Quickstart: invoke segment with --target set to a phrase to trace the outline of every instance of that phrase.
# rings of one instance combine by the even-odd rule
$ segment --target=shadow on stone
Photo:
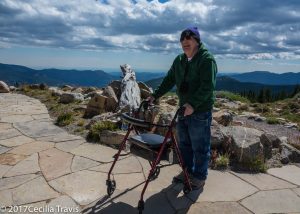
[[[143,214],[161,213],[168,214],[174,214],[178,212],[182,213],[187,213],[190,207],[197,199],[201,193],[202,193],[203,189],[192,191],[185,196],[182,191],[183,185],[181,184],[170,184],[169,186],[163,189],[159,192],[151,196],[145,200]],[[86,214],[90,214],[94,213],[99,214],[113,214],[117,213],[128,214],[132,214],[139,213],[137,206],[140,198],[140,191],[139,193],[135,200],[136,200],[135,206],[123,201],[132,200],[134,188],[146,183],[144,182],[130,189],[124,191],[118,194],[111,198],[107,196],[105,196],[94,204],[94,205],[82,211],[82,213]]]

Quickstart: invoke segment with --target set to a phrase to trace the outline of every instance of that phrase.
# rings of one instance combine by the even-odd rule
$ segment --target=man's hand
[[[148,103],[152,105],[155,99],[153,96],[150,96],[146,98],[146,101],[150,102]]]
[[[185,107],[184,117],[185,116],[187,116],[193,114],[194,110],[192,106],[189,104],[187,103],[182,106]]]

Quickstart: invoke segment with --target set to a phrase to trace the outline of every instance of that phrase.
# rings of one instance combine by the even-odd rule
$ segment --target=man
[[[212,117],[212,110],[214,102],[214,92],[216,81],[217,66],[214,57],[210,54],[201,41],[199,32],[197,27],[189,27],[181,33],[180,42],[184,53],[177,56],[166,76],[159,87],[155,91],[149,99],[151,102],[156,99],[162,96],[176,85],[177,88],[176,92],[179,98],[179,105],[185,107],[184,115],[179,116],[177,126],[177,131],[179,138],[179,147],[192,184],[193,189],[199,189],[203,187],[207,177],[207,173],[210,156],[210,137],[211,133],[210,129]],[[183,182],[184,176],[182,171],[179,175],[174,177],[173,182]]]

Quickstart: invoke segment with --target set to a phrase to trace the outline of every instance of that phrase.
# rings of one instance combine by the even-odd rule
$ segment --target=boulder
[[[84,96],[82,94],[78,93],[63,93],[60,97],[60,98],[59,102],[62,103],[67,104],[77,101],[82,101],[84,100]]]
[[[100,95],[103,94],[103,90],[97,90],[84,94],[84,98],[87,99],[88,98],[92,98],[96,95]]]
[[[257,122],[262,122],[266,121],[266,118],[261,116],[260,116],[253,119]]]
[[[285,123],[284,126],[287,128],[293,128],[297,129],[298,128],[298,124],[297,123],[287,122],[289,123]]]
[[[91,99],[88,104],[85,113],[84,117],[94,117],[92,116],[98,115],[105,112],[105,105],[107,97],[102,95],[103,94],[96,93]]]
[[[116,145],[120,144],[123,140],[126,134],[126,132],[120,130],[114,131],[106,130],[102,130],[100,134],[100,142],[106,144],[111,144]]]
[[[296,148],[291,145],[287,143],[282,143],[280,147],[281,151],[281,162],[284,164],[286,164],[290,162],[290,161],[296,163],[300,163],[300,151],[296,149]]]
[[[30,83],[29,88],[34,90],[39,89],[40,89],[40,84],[31,84]]]
[[[214,148],[218,148],[225,144],[229,139],[229,138],[226,133],[226,132],[223,131],[223,127],[222,127],[219,125],[215,125],[211,126],[211,147]]]
[[[60,88],[64,91],[70,91],[74,88],[73,87],[68,85],[64,85]]]
[[[271,143],[271,147],[276,148],[280,148],[280,145],[283,143],[281,139],[275,135],[269,133],[265,133],[264,132],[263,137],[267,138],[270,143]],[[262,143],[264,143],[263,141]]]
[[[42,90],[46,90],[50,87],[46,84],[44,83],[40,83],[42,84],[39,84],[39,89]]]
[[[110,86],[113,90],[118,100],[120,99],[121,93],[121,81],[119,80],[115,80],[111,82],[108,86]]]
[[[107,86],[103,91],[103,95],[107,97],[106,103],[105,106],[105,110],[108,111],[115,111],[118,106],[118,99],[112,87],[111,86]]]
[[[76,88],[73,88],[72,91],[74,93],[78,93],[82,94],[83,93],[83,89],[80,87]]]
[[[179,101],[175,98],[171,97],[172,98],[168,98],[165,102],[170,105],[175,106],[177,106],[178,102]]]
[[[159,116],[158,121],[155,123],[159,124],[164,125],[169,125],[171,122],[175,114],[175,112],[164,112],[166,113],[161,113]],[[164,136],[166,134],[167,130],[166,128],[161,127],[157,127],[155,131],[156,134],[162,135]]]
[[[105,112],[107,113],[103,113],[99,115],[94,116],[86,127],[87,128],[89,128],[94,124],[100,121],[109,121],[115,124],[118,124],[121,119],[120,117],[112,112]]]
[[[59,96],[60,97],[64,92],[56,87],[49,87],[48,91],[49,90],[51,92],[52,96]]]
[[[272,156],[272,147],[273,149],[272,142],[272,138],[273,136],[269,134],[263,133],[265,134],[262,134],[260,139],[263,146],[264,153],[264,157],[267,159],[270,159]]]
[[[14,86],[9,86],[9,90],[12,91],[17,91],[17,88]]]
[[[5,82],[1,81],[0,82],[0,93],[9,93],[10,91],[9,87],[8,86]]]
[[[254,160],[263,160],[264,156],[263,150],[263,146],[260,139],[263,132],[260,131],[252,128],[243,127],[239,126],[233,126],[231,127],[224,127],[224,130],[228,136],[231,136],[232,140],[231,149],[234,153],[235,157],[236,157],[238,162],[243,163],[248,163],[253,161]]]
[[[215,121],[216,120],[219,124],[225,125],[223,126],[227,126],[231,124],[232,124],[233,119],[233,115],[230,111],[226,110],[223,110],[213,113],[213,117]]]
[[[141,95],[141,99],[143,100],[152,95],[152,93],[144,89],[140,89]]]
[[[150,96],[153,92],[152,88],[148,87],[145,83],[141,82],[138,82],[138,85],[140,89],[141,93],[141,98],[144,99],[145,99]]]
[[[86,94],[97,91],[98,90],[94,87],[90,87],[86,89],[84,89],[83,94]]]

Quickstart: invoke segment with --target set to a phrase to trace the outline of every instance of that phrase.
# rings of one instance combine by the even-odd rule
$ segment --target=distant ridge
[[[290,72],[280,74],[268,72],[269,71],[254,71],[252,72],[230,75],[230,77],[237,80],[241,82],[259,83],[267,85],[293,85],[300,84],[300,72],[296,73]]]
[[[257,83],[241,82],[231,77],[225,76],[219,76],[218,78],[217,76],[216,90],[219,91],[223,90],[238,93],[245,91],[249,91],[250,90],[257,93],[263,88],[268,88],[272,90],[272,92],[276,94],[281,92],[283,90],[289,93],[290,93],[294,90],[295,86],[296,85],[268,85]],[[144,82],[148,85],[154,89],[156,89],[159,85],[162,82],[163,78],[157,78]]]
[[[0,79],[6,82],[11,85],[15,84],[16,82],[21,83],[26,83],[30,84],[39,83],[45,83],[51,86],[55,86],[67,84],[77,86],[92,86],[101,87],[106,85],[115,78],[115,77],[101,70],[73,70],[53,69],[49,69],[37,70],[29,68],[24,66],[4,64],[0,63]]]

